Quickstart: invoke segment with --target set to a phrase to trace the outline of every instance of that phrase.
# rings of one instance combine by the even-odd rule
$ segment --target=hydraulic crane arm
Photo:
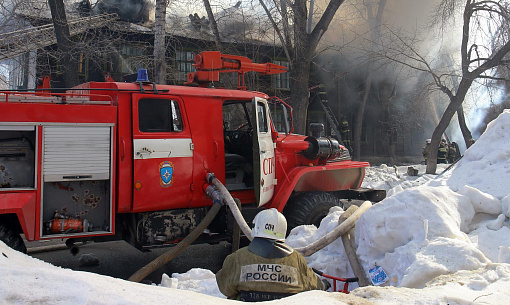
[[[187,80],[186,84],[197,83],[201,87],[206,87],[211,82],[219,81],[219,73],[234,72],[238,74],[238,89],[246,90],[246,87],[244,83],[244,74],[247,72],[258,72],[263,75],[284,73],[287,72],[287,68],[282,66],[271,63],[260,64],[254,63],[247,57],[221,54],[219,51],[206,51],[195,55],[194,61],[193,65],[197,71],[188,74]]]

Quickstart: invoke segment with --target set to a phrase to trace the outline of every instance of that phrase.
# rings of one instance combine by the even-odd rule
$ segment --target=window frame
[[[148,134],[171,133],[180,133],[184,131],[184,124],[182,108],[178,100],[171,98],[166,99],[156,98],[141,98],[137,101],[138,117],[138,132]],[[168,102],[169,103],[166,107],[157,109],[144,108],[142,104],[147,101],[150,101],[155,104]],[[162,123],[161,126],[154,126],[157,127],[164,127],[162,128],[148,128],[151,123],[148,121],[153,119],[161,119]],[[165,116],[157,116],[167,112],[169,119]]]
[[[288,61],[282,60],[273,60],[273,63],[279,65],[283,66],[287,68],[287,72],[275,74],[273,79],[274,83],[274,88],[282,90],[280,89],[286,90],[290,89],[290,73],[289,75],[290,64]]]

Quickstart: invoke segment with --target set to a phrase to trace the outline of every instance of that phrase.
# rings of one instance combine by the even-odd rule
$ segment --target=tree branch
[[[265,4],[263,0],[259,0],[259,2],[263,8],[267,15],[282,44],[284,51],[289,62],[290,64],[291,60],[291,59],[287,45],[287,42],[282,35],[276,23],[269,10]]]
[[[311,50],[315,49],[324,33],[325,33],[331,22],[339,7],[345,0],[331,0],[328,5],[319,21],[312,31],[309,36],[309,44]]]
[[[206,10],[214,37],[215,44],[217,49],[218,48],[221,52],[222,47],[221,40],[217,24],[213,13],[211,7],[209,0],[203,0],[204,5]]]
[[[485,79],[493,80],[498,81],[508,81],[508,79],[504,77],[495,77],[487,75],[481,75],[479,76],[478,77],[478,78]]]

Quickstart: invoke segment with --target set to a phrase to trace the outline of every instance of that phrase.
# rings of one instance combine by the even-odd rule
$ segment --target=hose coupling
[[[213,185],[209,185],[206,189],[205,192],[208,197],[214,202],[212,203],[218,203],[223,206],[224,204],[223,199],[221,195],[221,193],[217,187]]]
[[[215,179],[216,178],[214,173],[209,173],[206,175],[206,179],[208,183],[212,183],[213,179]]]

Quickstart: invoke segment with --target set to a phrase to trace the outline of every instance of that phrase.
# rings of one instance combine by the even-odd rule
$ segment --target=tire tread
[[[24,253],[27,253],[27,249],[25,245],[23,240],[19,234],[11,230],[7,227],[4,225],[0,225],[0,240],[10,247],[17,251]]]
[[[297,226],[302,225],[314,224],[314,219],[329,211],[330,208],[334,206],[342,206],[341,201],[334,196],[326,192],[318,191],[308,192],[298,194],[290,199],[283,212],[287,220],[288,232]]]

